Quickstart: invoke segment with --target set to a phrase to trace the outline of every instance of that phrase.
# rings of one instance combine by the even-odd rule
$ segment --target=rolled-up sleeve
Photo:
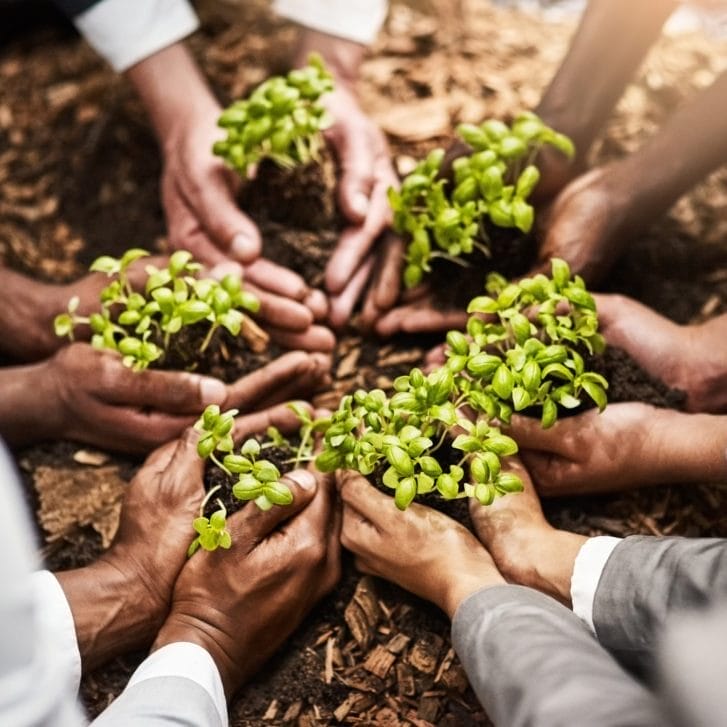
[[[278,14],[299,24],[321,32],[368,45],[374,41],[383,24],[388,11],[388,0],[275,0],[273,7]]]
[[[107,60],[116,71],[122,72],[164,48],[179,41],[196,30],[199,25],[198,19],[188,0],[145,0],[141,2],[131,2],[124,0],[56,0],[61,9],[70,17],[79,31],[96,51]]]

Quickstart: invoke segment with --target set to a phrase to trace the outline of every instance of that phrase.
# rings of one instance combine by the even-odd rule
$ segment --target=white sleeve
[[[278,14],[299,24],[321,32],[363,44],[371,44],[375,39],[385,20],[388,10],[388,0],[274,0],[273,8]]]
[[[221,678],[215,662],[207,651],[199,645],[188,642],[176,642],[167,645],[149,655],[133,674],[125,689],[129,689],[140,682],[160,677],[182,677],[193,681],[202,687],[210,696],[219,714],[222,725],[228,726],[227,706]]]
[[[571,579],[571,595],[573,611],[590,629],[595,635],[595,627],[593,621],[593,605],[596,592],[602,573],[609,558],[616,546],[620,543],[623,539],[609,536],[601,536],[588,539],[577,554]]]
[[[121,72],[168,46],[174,44],[198,29],[199,22],[188,0],[145,0],[141,2],[130,2],[126,0],[102,0],[73,18],[74,24],[92,47],[109,62],[117,72]]]

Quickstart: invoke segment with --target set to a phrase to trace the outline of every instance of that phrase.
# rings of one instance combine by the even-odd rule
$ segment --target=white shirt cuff
[[[221,678],[217,667],[211,656],[202,646],[189,642],[176,642],[167,645],[150,654],[134,673],[128,683],[127,689],[142,681],[160,677],[180,677],[189,679],[200,685],[210,696],[219,714],[221,723],[224,727],[228,725],[227,705]]]
[[[601,536],[588,539],[581,548],[577,554],[571,579],[571,596],[574,613],[585,622],[595,635],[595,627],[593,621],[593,605],[596,592],[602,573],[609,558],[616,546],[620,543],[623,539],[609,536]]]
[[[126,0],[103,0],[74,18],[74,24],[94,49],[107,60],[117,72],[121,72],[168,46],[174,44],[198,29],[199,22],[188,0],[145,0],[141,2],[130,2]]]
[[[37,626],[41,634],[36,642],[53,645],[53,659],[57,662],[55,666],[57,673],[67,680],[67,692],[76,696],[79,689],[82,670],[81,658],[72,611],[64,592],[55,576],[47,570],[35,572],[31,576],[34,602],[37,606],[36,612]]]
[[[273,7],[278,14],[296,23],[324,33],[367,45],[374,41],[384,22],[388,11],[388,0],[275,0]]]

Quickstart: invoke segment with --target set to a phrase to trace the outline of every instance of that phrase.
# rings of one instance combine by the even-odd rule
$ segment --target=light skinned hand
[[[326,382],[329,362],[326,356],[292,352],[227,386],[216,378],[189,373],[151,370],[136,372],[124,366],[116,352],[96,350],[87,344],[76,343],[64,348],[44,365],[40,386],[46,393],[42,400],[45,412],[42,430],[49,436],[59,436],[118,451],[143,452],[179,436],[184,429],[195,421],[207,405],[215,403],[223,407],[250,411],[314,391]]]
[[[338,486],[343,505],[342,545],[355,554],[357,567],[363,572],[382,577],[421,597],[433,602],[452,618],[459,604],[468,596],[482,588],[505,583],[489,554],[475,536],[457,522],[437,511],[415,503],[402,512],[397,509],[392,498],[377,490],[360,474],[348,470],[338,475]]]
[[[227,519],[233,542],[230,550],[209,553],[200,551],[186,563],[174,587],[171,611],[154,644],[154,649],[178,641],[196,642],[210,653],[218,667],[228,698],[261,666],[296,628],[313,605],[334,586],[340,576],[340,513],[335,506],[333,488],[329,478],[304,470],[296,470],[282,477],[294,496],[293,505],[262,512],[251,503]]]

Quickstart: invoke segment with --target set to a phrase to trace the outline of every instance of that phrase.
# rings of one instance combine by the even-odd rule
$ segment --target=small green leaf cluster
[[[474,424],[457,412],[460,401],[454,375],[446,366],[426,375],[418,368],[394,381],[394,396],[388,397],[382,389],[360,390],[343,398],[339,407],[326,423],[323,449],[316,459],[316,466],[321,470],[353,469],[366,476],[380,472],[383,484],[394,491],[394,502],[399,509],[405,510],[416,496],[436,492],[446,500],[469,496],[477,498],[482,504],[490,504],[497,496],[522,489],[522,484],[516,476],[501,472],[500,458],[517,452],[517,443],[482,418]],[[466,432],[452,441],[452,448],[461,452],[460,460],[444,469],[434,455],[442,447],[449,432],[458,425]]]
[[[333,90],[332,78],[319,55],[313,53],[309,58],[308,65],[303,68],[290,71],[286,76],[271,77],[255,89],[247,99],[236,101],[221,114],[217,124],[228,132],[226,139],[216,142],[212,152],[222,158],[243,177],[246,177],[251,166],[268,157],[282,167],[291,167],[317,160],[323,141],[321,132],[331,125],[332,120],[319,100],[321,96]]]
[[[281,481],[281,473],[273,463],[260,457],[262,450],[260,443],[254,438],[247,439],[236,454],[232,434],[234,418],[238,411],[234,409],[224,412],[216,405],[209,405],[194,427],[201,432],[197,447],[198,455],[204,459],[209,459],[226,474],[238,478],[232,489],[233,496],[242,501],[253,500],[261,510],[268,510],[274,505],[290,505],[293,500],[292,491]]]
[[[435,149],[404,179],[399,190],[389,189],[389,201],[394,214],[394,228],[408,239],[404,280],[406,287],[415,287],[431,270],[431,259],[440,257],[464,264],[460,257],[469,254],[476,248],[489,256],[489,241],[484,225],[486,219],[500,228],[516,228],[526,234],[532,229],[535,209],[527,202],[541,175],[534,163],[538,151],[545,145],[551,145],[570,157],[574,154],[573,144],[568,138],[547,126],[534,113],[526,112],[519,115],[510,126],[498,120],[488,120],[480,125],[462,124],[457,129],[458,134],[472,149],[472,153],[458,158],[453,163],[453,180],[447,178],[441,173],[445,150]]]
[[[599,374],[585,370],[583,352],[601,353],[605,345],[602,335],[598,333],[598,321],[595,302],[580,276],[572,276],[566,261],[555,258],[552,262],[552,279],[540,274],[512,284],[496,273],[488,275],[487,294],[471,300],[468,309],[467,336],[457,330],[448,333],[447,367],[452,373],[469,406],[475,411],[508,424],[512,413],[534,406],[542,407],[541,425],[546,429],[557,421],[559,406],[570,409],[580,406],[584,392],[602,411],[607,403],[607,381]]]
[[[216,488],[208,493],[200,509],[200,514],[193,522],[193,527],[197,535],[188,548],[187,556],[191,557],[200,547],[209,552],[213,551],[220,547],[224,549],[230,549],[232,542],[231,535],[227,528],[227,511],[222,502],[218,500],[218,509],[208,518],[202,514],[210,495],[220,488]]]
[[[204,352],[218,329],[223,327],[233,336],[239,335],[245,318],[244,311],[255,312],[259,309],[259,300],[244,289],[238,276],[227,275],[221,281],[195,278],[201,267],[188,251],[181,250],[172,254],[166,267],[160,269],[151,265],[146,266],[147,279],[143,293],[134,291],[128,278],[128,268],[135,261],[148,255],[146,250],[130,249],[120,259],[102,255],[91,266],[91,271],[101,272],[113,279],[100,293],[101,310],[86,317],[77,315],[78,297],[71,298],[67,312],[56,317],[54,324],[56,335],[72,338],[75,325],[88,324],[92,331],[91,343],[95,348],[116,350],[122,355],[124,364],[136,370],[143,370],[162,357],[169,348],[171,337],[185,327],[204,321],[209,324],[208,332],[200,347],[200,353]]]
[[[559,406],[569,409],[579,405],[584,392],[602,409],[606,406],[606,379],[586,369],[581,351],[600,352],[605,344],[599,332],[595,303],[579,276],[572,276],[564,260],[552,261],[552,279],[541,274],[512,284],[496,273],[489,276],[486,295],[475,298],[470,305],[467,332],[449,331],[446,364],[426,375],[418,367],[393,382],[394,393],[389,397],[382,389],[360,390],[343,398],[337,410],[326,419],[312,420],[306,411],[297,413],[305,429],[324,432],[323,447],[315,462],[322,472],[351,468],[365,476],[380,476],[383,485],[393,490],[395,505],[403,511],[418,496],[435,492],[447,500],[471,496],[486,506],[501,495],[522,490],[522,481],[514,474],[502,471],[502,459],[517,453],[519,445],[495,424],[508,424],[514,411],[542,406],[541,426],[548,428],[557,420]],[[444,466],[435,456],[451,435],[451,449],[461,453],[458,462]],[[463,408],[475,415],[463,416]]]

